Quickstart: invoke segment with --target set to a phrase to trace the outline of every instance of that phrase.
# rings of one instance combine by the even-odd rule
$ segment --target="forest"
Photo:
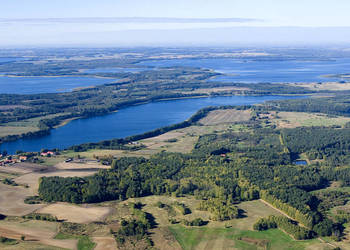
[[[199,209],[210,212],[212,220],[222,221],[241,217],[244,212],[239,210],[236,205],[243,201],[263,199],[284,212],[294,220],[270,218],[257,228],[264,230],[270,227],[279,227],[293,235],[297,239],[307,239],[320,235],[331,235],[340,236],[347,217],[339,215],[335,220],[330,220],[325,211],[337,205],[346,202],[346,194],[333,193],[334,203],[327,206],[327,195],[313,191],[325,188],[332,182],[337,181],[343,186],[350,186],[349,160],[348,156],[350,140],[348,127],[333,127],[283,128],[279,129],[271,125],[267,126],[253,116],[249,122],[240,122],[246,130],[201,135],[190,154],[162,152],[154,155],[149,159],[138,157],[125,157],[113,159],[111,170],[101,170],[93,176],[81,178],[44,177],[40,179],[39,194],[41,199],[48,202],[61,201],[76,203],[91,203],[112,200],[124,200],[129,198],[153,195],[166,195],[178,197],[192,195],[201,201]],[[292,164],[301,153],[309,155],[315,162],[306,167]],[[200,111],[191,122],[196,123],[197,119],[215,108],[211,107]],[[265,111],[274,110],[275,106],[265,105]],[[263,111],[260,105],[258,113]],[[240,109],[253,108],[247,106]],[[231,107],[219,107],[223,109]]]

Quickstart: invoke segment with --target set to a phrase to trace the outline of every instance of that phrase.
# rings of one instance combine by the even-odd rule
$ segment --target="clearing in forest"
[[[251,112],[252,111],[248,110],[224,109],[226,110],[216,110],[209,112],[209,114],[205,117],[200,120],[200,123],[204,125],[214,125],[226,123],[233,123],[237,122],[248,121],[251,117]]]

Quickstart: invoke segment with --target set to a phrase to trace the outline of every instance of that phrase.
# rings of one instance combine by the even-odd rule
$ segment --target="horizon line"
[[[17,23],[26,22],[38,22],[61,23],[116,23],[224,23],[235,22],[239,23],[256,22],[261,22],[265,21],[261,19],[249,18],[233,18],[235,17],[227,18],[193,18],[171,17],[61,17],[55,17],[51,18],[0,18],[0,23],[13,22],[19,22]]]

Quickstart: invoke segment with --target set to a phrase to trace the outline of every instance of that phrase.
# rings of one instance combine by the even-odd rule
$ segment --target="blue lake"
[[[307,162],[304,160],[298,160],[293,163],[296,165],[307,165]]]
[[[200,98],[162,101],[129,107],[108,115],[75,120],[64,126],[52,130],[50,134],[46,136],[28,139],[23,139],[7,143],[0,145],[0,150],[6,150],[10,153],[15,154],[16,150],[31,151],[39,151],[44,148],[58,148],[63,149],[73,145],[90,142],[96,142],[109,139],[117,138],[121,138],[146,132],[154,129],[183,121],[187,119],[201,108],[209,106],[234,105],[255,104],[270,100],[289,99],[293,97],[273,96],[231,96],[229,97],[222,97]]]
[[[21,61],[28,60],[28,58],[16,57],[0,57],[0,63],[12,62],[17,61]]]
[[[104,78],[82,77],[8,77],[2,76],[4,77],[0,77],[0,94],[8,93],[23,94],[48,93],[63,92],[67,92],[79,87],[85,87],[106,84],[116,80]]]
[[[227,58],[223,59],[213,58],[208,59],[183,59],[161,60],[151,60],[138,63],[138,65],[159,67],[178,66],[198,67],[212,69],[226,75],[215,78],[217,81],[250,83],[267,82],[318,82],[337,81],[341,79],[331,78],[322,77],[325,75],[347,73],[350,71],[350,58],[334,59],[336,60],[318,61],[295,60],[285,61],[267,61],[247,60]]]
[[[156,60],[142,61],[136,65],[145,67],[125,68],[112,67],[110,68],[100,68],[83,70],[87,73],[107,73],[130,72],[138,72],[144,70],[148,70],[147,67],[159,67],[178,66],[199,67],[212,69],[226,75],[217,77],[212,81],[237,82],[255,83],[262,82],[314,82],[337,81],[344,79],[322,77],[325,75],[334,74],[349,73],[350,65],[350,58],[344,58],[335,60],[323,61],[263,61],[211,58],[213,59],[183,59],[161,60]],[[0,93],[13,93],[22,94],[45,93],[64,92],[71,91],[76,88],[81,87],[100,85],[112,82],[113,79],[86,77],[0,77]],[[26,58],[0,58],[0,63],[16,60],[23,60]]]

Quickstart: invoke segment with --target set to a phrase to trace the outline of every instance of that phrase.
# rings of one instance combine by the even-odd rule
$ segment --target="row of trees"
[[[311,228],[320,221],[320,217],[311,213],[311,209],[310,211],[306,206],[302,208],[302,211],[301,211],[287,203],[285,203],[269,193],[268,191],[262,191],[261,194],[261,198],[271,204],[275,207],[279,209],[280,209],[286,213],[291,217],[298,221],[307,227]]]
[[[52,221],[59,221],[57,217],[55,216],[53,216],[49,214],[44,214],[32,213],[30,214],[29,214],[22,216],[22,218],[27,219],[35,220]]]
[[[313,238],[315,235],[313,232],[306,228],[299,226],[296,222],[291,220],[286,217],[282,216],[270,216],[268,217],[259,219],[253,226],[254,229],[260,231],[267,230],[271,228],[279,228],[283,230],[287,233],[293,236],[295,239],[300,240],[304,240]]]

